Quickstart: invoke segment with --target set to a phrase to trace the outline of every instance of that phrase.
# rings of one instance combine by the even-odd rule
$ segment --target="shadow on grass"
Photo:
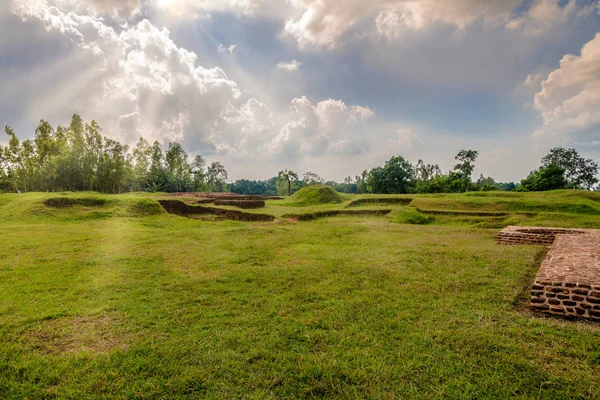
[[[535,256],[534,260],[523,272],[522,278],[520,280],[522,285],[521,289],[513,301],[513,307],[518,311],[533,314],[530,310],[531,287],[535,279],[535,277],[539,269],[549,250],[549,248],[544,246],[540,248]]]

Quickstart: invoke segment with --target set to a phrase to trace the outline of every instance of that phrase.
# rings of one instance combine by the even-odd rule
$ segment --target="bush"
[[[528,177],[521,181],[521,185],[518,188],[519,191],[545,191],[565,188],[567,184],[565,177],[565,169],[555,164],[550,164],[537,170],[531,172]]]

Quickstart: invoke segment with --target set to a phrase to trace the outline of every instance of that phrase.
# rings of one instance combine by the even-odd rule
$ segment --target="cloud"
[[[289,62],[280,62],[277,64],[277,68],[284,70],[288,72],[294,72],[298,71],[300,67],[303,63],[298,61],[294,59],[295,60],[293,60]]]
[[[29,7],[33,8],[48,7],[56,7],[66,12],[74,12],[78,14],[86,14],[94,16],[106,16],[118,19],[127,19],[135,15],[139,14],[142,8],[142,0],[12,0],[11,5],[15,8]]]
[[[583,17],[591,14],[596,4],[587,4],[574,0],[570,0],[565,4],[558,0],[534,0],[530,2],[519,0],[374,0],[367,1],[360,0],[290,0],[299,16],[287,18],[284,29],[286,34],[296,39],[301,47],[319,46],[332,48],[337,46],[342,38],[354,27],[360,25],[363,30],[372,23],[379,35],[393,41],[412,31],[422,31],[436,25],[446,25],[459,29],[463,29],[477,21],[481,21],[488,27],[506,26],[509,30],[517,30],[532,35],[542,34],[556,24],[565,22],[572,16]]]
[[[396,134],[394,138],[388,140],[389,148],[396,152],[404,150],[411,150],[418,146],[422,141],[420,137],[410,128],[401,128],[396,131]]]
[[[252,98],[238,109],[231,107],[223,116],[223,118],[215,122],[210,132],[210,141],[216,144],[217,153],[226,154],[235,157],[246,157],[264,153],[267,142],[272,139],[275,134],[275,125],[273,113],[266,104]]]
[[[543,79],[543,74],[540,72],[536,73],[528,74],[528,75],[523,83],[526,86],[531,87],[535,87],[539,85]]]
[[[390,38],[398,38],[404,30],[420,30],[436,23],[449,24],[459,28],[463,28],[477,19],[482,19],[487,22],[506,21],[514,8],[520,5],[521,0],[421,0],[417,1],[403,0],[351,0],[342,2],[337,0],[292,0],[292,4],[300,13],[299,17],[289,19],[285,25],[285,32],[296,39],[302,47],[313,45],[335,47],[339,39],[358,22],[366,18],[374,22],[380,35]]]
[[[159,11],[181,19],[192,18],[216,12],[220,12],[225,13],[230,12],[242,16],[252,17],[253,16],[267,16],[269,17],[278,16],[282,17],[284,10],[288,9],[287,3],[279,0],[147,0],[151,7]]]
[[[550,73],[546,79],[541,83],[541,90],[535,95],[534,106],[540,112],[544,120],[543,125],[535,132],[535,136],[541,136],[552,133],[575,133],[600,127],[600,32],[592,40],[584,45],[579,56],[569,54],[564,56],[560,62],[560,67]]]
[[[331,99],[320,102],[314,105],[305,97],[292,100],[292,107],[297,117],[293,120],[286,123],[275,138],[267,146],[267,150],[272,153],[294,158],[301,155],[314,156],[329,154],[336,154],[350,156],[361,154],[369,148],[365,140],[366,132],[363,121],[373,116],[373,111],[366,107],[356,106],[347,106],[343,101]]]
[[[545,33],[558,24],[564,24],[573,16],[580,17],[584,17],[593,13],[594,4],[582,4],[576,0],[570,0],[565,4],[561,5],[557,0],[535,0],[531,5],[527,11],[520,16],[512,19],[505,24],[507,28],[513,30],[519,30],[528,35],[540,35]]]
[[[238,86],[219,68],[207,68],[197,65],[197,54],[175,45],[167,29],[159,29],[146,20],[134,25],[125,25],[118,31],[106,25],[100,17],[80,15],[73,12],[65,13],[56,7],[41,3],[34,5],[30,3],[17,5],[13,9],[22,19],[40,23],[50,34],[68,39],[77,60],[86,60],[79,67],[77,73],[67,77],[67,86],[58,86],[49,90],[45,102],[46,112],[54,116],[60,115],[64,118],[78,108],[85,119],[95,119],[104,127],[106,134],[132,144],[140,134],[151,140],[167,141],[172,140],[183,141],[188,149],[193,151],[202,150],[207,151],[217,146],[209,140],[208,133],[215,122],[223,118],[223,114],[235,104],[241,95]]]
[[[236,49],[238,45],[236,44],[230,44],[229,46],[225,46],[221,44],[219,44],[218,48],[218,52],[221,53],[225,52],[229,52],[229,54],[233,54],[234,50]]]

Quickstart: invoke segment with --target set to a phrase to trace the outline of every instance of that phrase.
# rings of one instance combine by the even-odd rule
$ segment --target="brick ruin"
[[[546,245],[551,247],[538,272],[532,286],[530,306],[533,311],[558,316],[573,318],[583,318],[595,321],[600,321],[600,230],[586,229],[570,229],[509,226],[497,235],[498,244],[513,244]]]

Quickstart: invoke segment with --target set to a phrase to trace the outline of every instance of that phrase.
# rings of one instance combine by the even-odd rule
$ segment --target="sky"
[[[553,146],[575,147],[584,156],[600,161],[600,5],[598,0],[115,0],[0,0],[0,124],[11,126],[21,139],[31,138],[41,118],[55,125],[66,125],[74,112],[101,125],[104,135],[133,146],[140,136],[166,145],[171,141],[181,142],[188,153],[224,164],[231,179],[267,179],[286,167],[301,173],[311,171],[328,180],[341,180],[382,164],[397,154],[415,163],[420,159],[449,171],[454,165],[456,152],[467,147],[479,151],[475,172],[502,181],[518,181],[539,166],[539,159]]]

